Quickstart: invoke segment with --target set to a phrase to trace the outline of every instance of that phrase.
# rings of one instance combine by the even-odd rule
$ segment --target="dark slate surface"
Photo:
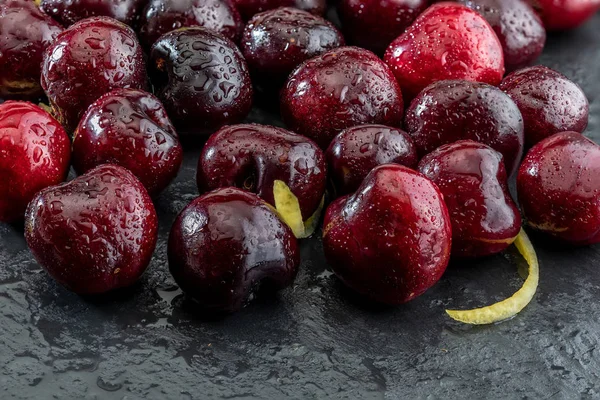
[[[415,398],[600,398],[600,275],[600,246],[577,249],[561,248],[533,235],[541,261],[541,284],[530,306],[512,320],[490,327],[468,327],[449,320],[444,313],[444,307],[475,307],[500,299],[516,290],[523,281],[517,273],[518,257],[513,253],[469,264],[452,264],[442,281],[420,298],[401,308],[382,308],[362,303],[344,290],[327,268],[318,237],[302,242],[302,269],[294,287],[273,298],[259,300],[240,313],[220,321],[204,321],[196,317],[171,280],[166,261],[166,239],[175,214],[197,195],[194,180],[197,151],[189,151],[178,179],[156,202],[161,221],[159,242],[151,266],[137,287],[101,300],[85,300],[57,286],[31,258],[19,228],[1,224],[0,228],[0,399],[86,399],[323,398],[346,399]],[[583,86],[591,101],[591,119],[587,134],[600,141],[600,103],[596,92],[600,87],[600,16],[575,32],[552,36],[541,62],[568,75]],[[250,120],[275,124],[276,117],[255,109]]]

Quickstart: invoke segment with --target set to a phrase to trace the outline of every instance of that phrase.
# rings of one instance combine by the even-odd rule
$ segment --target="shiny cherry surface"
[[[303,63],[291,74],[281,94],[281,111],[284,121],[290,129],[314,140],[325,150],[333,139],[340,131],[353,126],[372,123],[393,126],[401,126],[403,114],[403,101],[400,89],[391,72],[385,64],[370,51],[354,47],[342,47],[327,52]]]
[[[143,89],[147,87],[147,78],[143,52],[134,31],[126,25],[108,17],[98,17],[83,20],[73,25],[58,36],[52,45],[46,50],[42,67],[41,84],[51,104],[54,114],[70,133],[75,129],[87,107],[102,95],[118,88],[134,88]]]
[[[129,25],[134,25],[146,0],[39,0],[40,7],[42,10],[65,26],[69,26],[83,19],[102,16],[111,17]]]
[[[162,105],[156,97],[146,92],[135,89],[118,89],[103,96],[91,105],[84,115],[77,129],[73,142],[73,164],[76,171],[81,174],[101,164],[116,164],[128,169],[142,182],[151,195],[158,194],[175,178],[183,159],[183,152],[176,133]]]
[[[521,230],[521,215],[508,190],[507,177],[502,155],[490,147],[470,140],[466,140],[442,146],[423,158],[419,165],[419,171],[434,182],[443,194],[452,222],[452,256],[473,258],[496,254],[506,249],[514,240]]]
[[[407,302],[421,295],[441,278],[449,262],[451,250],[451,226],[448,210],[436,185],[419,173],[401,165],[387,164],[375,168],[366,178],[355,194],[340,198],[330,205],[325,216],[323,236],[323,245],[326,257],[336,275],[350,288],[372,300],[393,305]]]
[[[461,80],[454,81],[439,81],[429,86],[415,98],[406,113],[405,124],[406,131],[411,135],[421,157],[443,145],[463,139],[469,139],[486,144],[503,154],[509,175],[516,171],[523,153],[524,133],[523,119],[517,106],[506,94],[497,88],[487,84]]]
[[[41,266],[55,279],[70,290],[79,294],[97,294],[132,285],[146,269],[152,256],[157,239],[158,221],[151,199],[143,186],[132,173],[122,167],[104,164],[69,182],[42,190],[34,197],[27,210],[25,221],[25,236],[30,249]]]
[[[529,152],[521,165],[517,179],[518,198],[525,217],[529,225],[561,240],[578,245],[586,245],[600,242],[600,146],[576,132],[562,132],[549,137],[536,144]]]
[[[296,240],[291,230],[278,217],[269,205],[254,194],[236,188],[226,188],[211,192],[196,199],[185,208],[177,218],[170,233],[168,246],[169,268],[175,280],[184,292],[196,301],[201,311],[209,313],[224,313],[237,311],[243,307],[258,290],[260,286],[278,290],[291,285],[298,271],[300,255]]]
[[[356,191],[370,171],[379,165],[393,163],[404,165],[413,169],[417,166],[418,158],[416,148],[410,136],[405,132],[399,129],[381,125],[361,125],[344,130],[332,140],[326,154],[330,176],[336,188],[336,195],[342,195],[352,193]]]
[[[245,20],[248,20],[258,13],[282,7],[291,7],[300,9],[316,15],[324,15],[326,8],[327,0],[233,0],[237,8]]]
[[[302,214],[305,220],[312,216],[319,206],[325,191],[326,183],[326,168],[325,157],[322,151],[312,140],[281,128],[254,124],[243,124],[225,127],[211,135],[203,149],[198,163],[197,180],[200,193],[219,188],[233,186],[248,190],[257,194],[271,205],[275,205],[273,190],[275,180],[282,180],[298,198]]]
[[[600,0],[528,0],[532,5],[540,14],[547,30],[554,31],[559,31],[571,29],[578,27],[590,19],[600,8]]]
[[[391,43],[386,52],[384,59],[396,77],[406,98],[411,99],[432,82],[448,79],[463,79],[488,83],[497,86],[501,81],[505,71],[502,47],[497,36],[489,24],[481,15],[465,6],[455,3],[444,2],[429,7],[404,33]]]
[[[0,105],[0,222],[14,222],[22,219],[28,203],[38,191],[44,188],[64,181],[68,174],[70,155],[70,140],[64,129],[52,116],[42,109],[30,103],[24,102],[8,101]]]

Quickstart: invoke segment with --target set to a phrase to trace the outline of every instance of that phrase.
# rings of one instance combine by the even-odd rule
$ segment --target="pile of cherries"
[[[12,223],[24,220],[26,241],[39,263],[59,282],[78,294],[98,294],[133,284],[149,265],[157,241],[158,221],[152,200],[176,177],[183,159],[182,143],[204,143],[197,169],[199,196],[180,213],[172,226],[168,246],[169,269],[180,287],[207,313],[238,311],[259,288],[280,289],[292,284],[301,259],[297,240],[313,233],[324,212],[323,245],[327,261],[344,284],[370,299],[388,304],[401,304],[419,296],[438,281],[452,258],[474,258],[500,253],[515,241],[523,222],[556,238],[579,246],[600,242],[600,147],[582,135],[588,123],[588,101],[580,87],[560,73],[542,66],[529,67],[543,51],[547,30],[573,29],[600,9],[598,0],[466,0],[433,4],[428,0],[338,0],[336,6],[343,30],[323,18],[326,0],[39,0],[5,0],[0,3],[0,96],[6,101],[0,105],[0,221]],[[270,105],[278,100],[286,128],[242,123],[257,100]],[[515,173],[522,216],[508,190],[507,179]],[[79,176],[65,183],[71,164]]]

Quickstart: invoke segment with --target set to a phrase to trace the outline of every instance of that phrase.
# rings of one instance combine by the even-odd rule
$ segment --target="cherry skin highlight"
[[[419,165],[419,171],[434,182],[443,194],[452,222],[452,256],[462,258],[476,258],[499,253],[510,246],[521,230],[521,219],[519,211],[508,190],[507,177],[502,155],[490,147],[470,140],[466,140],[442,146],[423,158]]]
[[[303,63],[291,74],[281,93],[281,112],[285,123],[292,130],[312,139],[325,149],[339,132],[353,126],[372,123],[393,126],[401,126],[403,114],[403,101],[400,89],[391,72],[385,64],[371,52],[357,47],[342,47],[327,52]]]
[[[419,173],[398,164],[388,164],[374,168],[355,194],[340,198],[330,205],[325,216],[323,236],[323,245],[326,257],[333,270],[343,283],[355,291],[374,301],[394,305],[405,303],[421,295],[441,278],[449,262],[451,249],[451,225],[449,215],[441,193],[434,183]]]
[[[175,178],[183,160],[183,152],[176,133],[162,105],[156,97],[146,92],[135,89],[118,89],[103,96],[91,105],[84,115],[74,136],[73,145],[73,164],[76,171],[81,174],[102,164],[116,164],[128,169],[141,181],[152,196],[158,194]]]
[[[218,33],[237,43],[244,28],[244,24],[238,11],[230,0],[150,0],[140,18],[140,27],[139,32],[140,40],[146,49],[150,49],[153,44],[163,35],[173,30],[185,27],[201,26]]]
[[[531,148],[520,167],[517,179],[518,198],[527,223],[534,228],[565,242],[577,245],[588,245],[600,242],[600,146],[576,132],[562,132],[546,138]]]
[[[190,27],[170,32],[164,35],[153,45],[150,58],[154,84],[157,95],[164,105],[180,135],[201,136],[209,135],[222,126],[237,123],[244,119],[251,109],[253,92],[246,63],[241,53],[233,42],[221,35],[201,27]]]
[[[317,15],[324,15],[326,8],[327,0],[233,0],[237,8],[241,14],[244,20],[248,20],[258,13],[282,7],[293,7]]]
[[[390,44],[383,58],[396,77],[406,98],[411,99],[427,86],[436,81],[450,79],[462,79],[487,83],[493,85],[498,85],[501,81],[505,71],[502,45],[489,23],[478,13],[463,5],[445,2],[433,5],[420,15],[406,31]]]
[[[430,0],[339,0],[338,10],[344,34],[350,44],[370,50],[379,55],[383,54],[392,41],[402,34],[415,20],[419,15],[429,7]]]
[[[512,71],[529,65],[539,57],[543,50],[546,39],[546,31],[539,16],[531,6],[524,0],[461,0],[460,2],[481,14],[490,24],[500,40],[503,49],[506,71]]]
[[[254,194],[236,188],[224,188],[201,196],[188,205],[177,218],[170,233],[168,247],[169,268],[175,280],[187,296],[195,300],[199,309],[206,314],[232,313],[239,310],[250,301],[251,296],[261,287],[272,290],[280,290],[292,284],[298,271],[300,255],[296,240],[291,231],[278,217],[269,205]]]
[[[40,85],[41,65],[43,58],[44,51],[55,39],[63,29],[60,25],[38,9],[34,2],[30,0],[5,0],[0,3],[0,98],[6,100],[10,99],[29,100],[35,100],[44,94]]]
[[[241,42],[241,49],[248,64],[254,83],[265,89],[274,91],[281,88],[292,71],[304,61],[319,55],[327,51],[344,45],[344,39],[341,34],[333,24],[323,18],[295,8],[287,7],[267,11],[255,15],[246,25]]]
[[[600,8],[600,1],[596,0],[527,0],[537,9],[541,16],[546,29],[550,31],[557,31],[573,29],[578,27],[590,19]]]
[[[45,12],[63,25],[68,26],[86,18],[103,16],[113,18],[128,25],[133,26],[137,21],[138,17],[146,0],[39,0],[40,8]]]
[[[586,96],[581,87],[560,73],[543,66],[535,66],[516,71],[505,78],[499,87],[512,98],[519,108],[523,116],[525,127],[525,141],[528,146],[532,146],[545,138],[557,133],[568,131],[584,132],[588,124],[589,110],[589,103]]]
[[[205,144],[198,163],[197,182],[200,193],[223,187],[235,186],[255,193],[275,207],[274,190],[274,180],[283,181],[298,198],[303,220],[310,218],[320,206],[326,187],[326,168],[325,157],[321,149],[310,139],[281,128],[255,124],[243,124],[224,127],[212,135]]]
[[[54,114],[70,134],[75,129],[87,107],[101,96],[117,88],[130,88],[145,89],[147,85],[147,77],[143,53],[134,31],[126,25],[108,17],[99,17],[82,20],[60,34],[51,46],[46,49],[42,70],[41,84],[51,104]]]
[[[30,249],[38,262],[55,280],[73,292],[83,295],[101,294],[116,289],[129,286],[136,282],[148,266],[157,241],[158,221],[151,199],[143,186],[132,173],[122,167],[104,164],[69,182],[47,188],[38,193],[28,206],[25,221],[25,237]]]
[[[442,145],[465,139],[469,139],[486,144],[503,154],[509,176],[516,171],[523,153],[524,133],[523,119],[517,106],[506,94],[497,88],[487,84],[461,80],[455,81],[439,81],[429,86],[415,98],[406,113],[405,124],[406,131],[410,134],[414,141],[420,156],[424,156]]]
[[[410,136],[405,132],[399,129],[380,125],[361,125],[344,130],[332,140],[326,154],[330,175],[335,186],[337,195],[343,195],[355,192],[369,172],[379,165],[393,163],[403,165],[413,169],[417,167],[418,159],[416,148]]]
[[[23,219],[27,205],[38,191],[46,187],[58,184],[66,179],[69,170],[70,152],[70,140],[62,126],[49,114],[38,106],[25,102],[8,101],[0,105],[0,222],[15,222]]]

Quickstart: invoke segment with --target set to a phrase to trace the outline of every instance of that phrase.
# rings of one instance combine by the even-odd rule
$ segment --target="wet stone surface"
[[[454,263],[436,286],[415,301],[397,308],[374,307],[358,300],[341,287],[326,265],[318,237],[301,242],[302,264],[296,284],[273,298],[260,299],[241,312],[221,321],[203,321],[196,316],[180,295],[168,273],[166,246],[168,231],[177,213],[197,195],[195,173],[199,150],[188,150],[179,178],[155,201],[161,224],[159,242],[150,268],[136,287],[103,299],[83,299],[58,286],[33,260],[25,244],[22,227],[0,226],[0,399],[90,399],[321,398],[348,399],[419,398],[597,398],[600,394],[600,277],[598,273],[600,246],[577,249],[561,248],[536,235],[531,236],[540,256],[541,278],[539,290],[530,306],[514,319],[495,326],[474,328],[452,322],[444,315],[444,307],[470,307],[483,305],[511,294],[523,282],[516,271],[521,262],[514,251],[473,263]],[[600,57],[600,15],[576,32],[551,36],[541,62],[564,73],[582,86],[591,100],[590,122],[586,135],[600,142],[600,102],[597,98]],[[247,121],[274,123],[274,117],[254,109]]]

